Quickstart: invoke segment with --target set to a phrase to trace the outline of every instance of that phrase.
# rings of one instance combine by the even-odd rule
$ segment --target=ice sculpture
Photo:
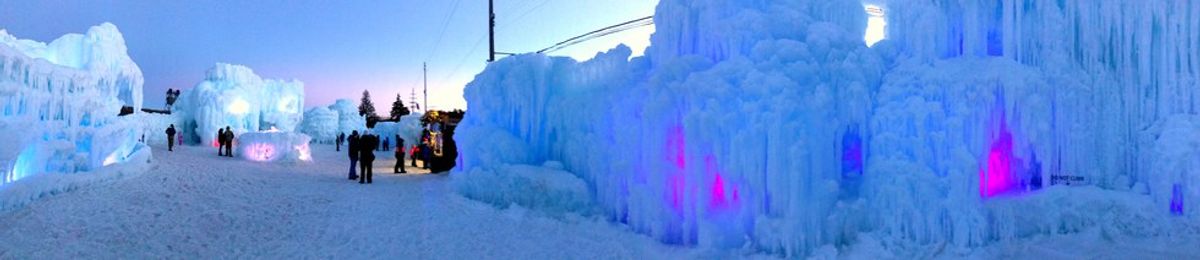
[[[656,32],[645,57],[630,58],[628,48],[618,47],[584,62],[535,54],[519,55],[491,63],[464,91],[470,112],[457,130],[462,161],[454,179],[468,188],[505,188],[470,185],[473,174],[491,180],[505,177],[504,167],[560,162],[563,170],[585,181],[601,214],[668,243],[757,249],[787,255],[805,255],[822,246],[848,244],[865,232],[898,249],[949,244],[966,247],[1065,230],[1072,231],[1118,221],[1146,223],[1142,226],[1104,226],[1127,236],[1145,236],[1175,231],[1162,219],[1168,213],[1140,210],[1151,200],[1156,208],[1195,209],[1200,166],[1196,132],[1195,107],[1200,107],[1200,39],[1200,6],[1184,1],[866,1],[885,12],[886,37],[869,48],[863,42],[870,20],[862,1],[710,1],[662,0],[655,13]],[[1069,176],[1083,180],[1084,187],[1051,187],[1032,192],[1045,176]],[[1115,200],[1110,198],[1142,195],[1128,190],[1141,183],[1150,195],[1146,200]],[[1044,218],[1020,217],[1031,209],[1056,213]],[[1088,214],[1090,204],[1114,209],[1107,214]],[[856,144],[861,154],[861,174],[857,173]],[[482,200],[504,205],[503,197]],[[463,194],[488,194],[467,189]]]
[[[0,29],[0,131],[5,133],[0,139],[0,178],[0,185],[16,182],[23,178],[46,173],[70,173],[92,171],[105,166],[125,162],[139,153],[148,153],[148,149],[137,141],[136,122],[118,116],[122,106],[130,106],[137,110],[141,107],[143,77],[140,68],[129,58],[123,38],[116,26],[106,23],[91,28],[84,34],[67,34],[47,44],[17,38]]]
[[[285,81],[261,78],[250,69],[244,66],[219,63],[208,71],[206,78],[192,89],[183,91],[173,110],[184,122],[183,129],[191,141],[206,144],[214,143],[218,129],[229,127],[236,133],[255,132],[274,128],[286,132],[297,131],[304,116],[303,112],[304,90],[303,83],[295,80]]]
[[[338,135],[339,121],[339,114],[336,112],[325,107],[314,107],[305,112],[304,116],[304,120],[301,127],[302,132],[312,137],[314,142],[323,143],[331,143],[335,142]]]
[[[405,140],[405,144],[409,146],[417,144],[419,138],[423,129],[420,119],[423,115],[412,114],[403,116],[398,122],[383,122],[377,123],[373,129],[371,129],[371,133],[379,135],[383,138],[387,138],[392,146],[396,145],[395,139],[397,135]]]
[[[344,133],[347,137],[354,131],[359,131],[360,133],[366,129],[366,118],[358,113],[357,105],[353,101],[346,99],[337,99],[335,103],[329,106],[329,109],[332,110],[338,114],[338,126],[337,130],[339,134]]]
[[[235,154],[248,160],[263,162],[295,162],[312,161],[309,145],[311,138],[306,135],[298,133],[283,132],[275,130],[245,133],[237,137]]]

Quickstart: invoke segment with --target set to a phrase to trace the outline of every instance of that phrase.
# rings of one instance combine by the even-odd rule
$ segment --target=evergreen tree
[[[370,95],[368,91],[364,90],[362,100],[361,98],[360,105],[358,108],[360,115],[365,117],[369,119],[375,117],[377,117],[376,110],[371,100]]]
[[[390,113],[390,119],[394,120],[398,120],[402,116],[410,114],[410,110],[405,106],[399,94],[397,94],[396,99],[393,103]]]

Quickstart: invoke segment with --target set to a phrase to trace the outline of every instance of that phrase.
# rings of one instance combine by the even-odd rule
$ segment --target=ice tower
[[[6,133],[0,139],[4,147],[0,152],[0,185],[8,184],[32,176],[49,173],[72,173],[93,171],[109,165],[125,162],[139,152],[148,151],[145,146],[137,142],[135,122],[118,116],[122,106],[130,106],[136,111],[141,109],[143,76],[139,67],[129,58],[123,38],[116,26],[106,23],[91,28],[84,34],[67,34],[47,44],[30,40],[19,39],[0,29],[0,132]]]

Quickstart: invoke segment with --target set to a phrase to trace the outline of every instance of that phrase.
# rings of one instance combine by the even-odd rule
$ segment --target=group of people
[[[348,154],[351,164],[349,170],[349,180],[357,180],[361,184],[368,184],[373,182],[373,164],[376,158],[374,153],[381,144],[381,140],[380,135],[365,134],[360,135],[356,129],[348,137],[343,133],[337,137],[337,149],[340,151],[341,144],[344,140],[347,144]],[[396,160],[393,170],[397,174],[407,173],[404,164],[404,160],[406,152],[403,139],[397,134],[395,137],[396,143],[394,156]],[[382,144],[385,146],[390,146],[390,144]],[[356,174],[356,167],[359,169]]]
[[[233,141],[235,140],[235,136],[233,132],[229,126],[223,129],[219,129],[217,134],[218,148],[218,155],[220,156],[233,157],[232,152]]]
[[[418,167],[416,163],[418,159],[423,162],[421,168],[426,169],[430,169],[431,161],[433,155],[433,151],[431,143],[431,134],[427,131],[423,131],[422,138],[422,142],[415,145],[411,148],[410,157],[412,167]]]
[[[232,147],[235,136],[229,125],[226,128],[218,130],[217,137],[218,145],[218,155],[221,156],[233,157],[232,152]],[[168,128],[164,131],[167,136],[168,146],[168,151],[172,151],[177,142],[182,145],[183,134],[179,134],[174,125],[175,124],[170,124]]]
[[[349,171],[349,180],[357,180],[361,184],[368,184],[373,183],[373,163],[376,158],[374,153],[375,147],[379,146],[380,140],[377,135],[366,134],[360,135],[356,129],[348,138],[344,136],[344,133],[338,136],[339,141],[338,145],[340,150],[340,140],[346,140],[348,145],[348,156],[351,163]],[[356,164],[359,169],[361,176],[355,172]]]

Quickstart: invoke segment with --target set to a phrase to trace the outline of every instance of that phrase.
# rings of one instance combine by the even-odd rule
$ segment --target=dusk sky
[[[166,88],[190,89],[203,78],[206,71],[217,62],[247,65],[263,78],[298,79],[306,84],[306,107],[329,105],[337,98],[359,99],[363,90],[370,90],[378,111],[387,111],[396,94],[402,94],[406,104],[414,87],[420,103],[422,61],[429,61],[429,102],[434,109],[466,108],[461,88],[485,67],[487,49],[486,26],[487,2],[482,0],[300,1],[251,1],[229,0],[205,1],[83,1],[48,0],[44,1],[0,1],[0,27],[16,37],[48,42],[66,33],[84,33],[89,27],[105,22],[114,23],[124,35],[130,55],[143,71],[145,78],[145,107],[163,107]],[[497,0],[497,51],[522,53],[536,51],[568,38],[607,26],[653,14],[657,0],[541,0],[513,1]],[[621,43],[631,45],[637,56],[649,42],[652,26],[591,41],[552,54],[584,60]]]

